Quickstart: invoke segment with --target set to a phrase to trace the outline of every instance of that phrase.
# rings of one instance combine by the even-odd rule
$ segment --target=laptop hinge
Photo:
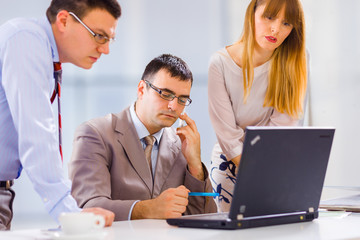
[[[237,220],[242,220],[244,218],[243,215],[244,214],[238,214],[237,216]]]
[[[310,207],[308,211],[310,213],[314,213],[314,208],[312,207]]]

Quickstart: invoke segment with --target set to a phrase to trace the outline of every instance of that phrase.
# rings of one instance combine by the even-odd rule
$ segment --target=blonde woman
[[[288,126],[299,125],[303,115],[307,83],[307,65],[305,45],[305,31],[303,10],[299,0],[251,0],[246,12],[243,33],[239,41],[216,52],[210,60],[208,85],[209,113],[218,141],[213,148],[210,177],[214,191],[221,194],[217,199],[218,211],[223,212],[229,211],[238,166],[240,162],[242,151],[245,126]]]

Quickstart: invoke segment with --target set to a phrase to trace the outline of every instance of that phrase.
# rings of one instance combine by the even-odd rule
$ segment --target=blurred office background
[[[116,35],[117,41],[110,47],[111,55],[103,56],[91,70],[84,70],[64,63],[62,101],[64,156],[64,171],[67,175],[67,163],[71,157],[73,133],[77,126],[84,121],[113,112],[118,112],[136,100],[136,88],[146,64],[155,57],[163,53],[171,53],[184,59],[189,65],[193,72],[195,80],[191,95],[194,103],[186,110],[196,122],[201,135],[202,159],[209,167],[211,151],[216,139],[208,116],[207,105],[207,85],[207,69],[210,55],[219,49],[236,41],[242,32],[244,13],[250,0],[184,0],[180,1],[170,0],[119,0],[122,7],[122,15],[119,21]],[[360,8],[360,1],[352,0],[302,0],[305,12],[307,27],[307,45],[311,60],[310,99],[308,111],[308,124],[316,126],[336,126],[336,133],[325,184],[359,186],[360,182],[358,171],[360,167],[358,145],[360,110],[358,98],[360,91],[360,17],[357,13]],[[56,226],[55,222],[48,216],[39,197],[35,192],[25,172],[15,183],[16,196],[14,206],[15,214],[12,229],[30,228],[41,222],[45,226]],[[40,0],[16,0],[3,2],[0,11],[0,24],[13,17],[36,17],[44,15],[50,1]]]

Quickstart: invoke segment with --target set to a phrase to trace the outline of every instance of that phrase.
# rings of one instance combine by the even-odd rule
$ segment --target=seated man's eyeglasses
[[[100,44],[104,44],[108,42],[109,41],[111,43],[115,41],[115,38],[110,38],[101,34],[94,33],[94,31],[93,31],[84,23],[72,12],[70,12],[68,13],[72,16],[87,29],[94,38],[96,42]]]
[[[191,104],[192,100],[188,97],[178,96],[180,97],[178,97],[172,93],[166,90],[165,90],[158,88],[149,82],[150,81],[144,80],[144,82],[148,85],[160,95],[160,97],[168,101],[172,101],[175,98],[177,98],[177,102],[181,105],[187,106]]]

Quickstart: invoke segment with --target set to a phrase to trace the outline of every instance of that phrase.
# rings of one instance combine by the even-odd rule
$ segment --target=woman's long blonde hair
[[[275,17],[284,5],[285,7],[285,18],[287,22],[293,25],[293,29],[289,35],[279,47],[274,52],[270,60],[269,82],[263,106],[272,107],[283,114],[285,112],[294,118],[298,118],[302,116],[303,112],[303,108],[304,98],[306,94],[307,80],[307,68],[305,42],[305,26],[303,9],[299,0],[252,0],[247,9],[245,17],[244,29],[240,41],[244,46],[241,61],[243,71],[244,85],[244,103],[249,95],[254,76],[253,58],[255,42],[255,32],[254,17],[256,8],[262,4],[266,4],[263,16],[268,16]]]

